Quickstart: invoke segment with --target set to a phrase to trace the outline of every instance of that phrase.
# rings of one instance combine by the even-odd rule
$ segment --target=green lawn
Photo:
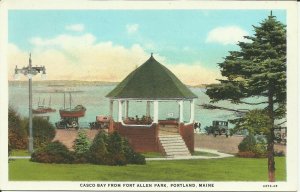
[[[30,153],[26,150],[13,150],[11,154],[11,156],[30,156]]]
[[[146,165],[109,166],[86,164],[46,164],[30,162],[29,160],[14,160],[9,162],[9,179],[16,181],[29,181],[33,180],[48,181],[132,181],[267,181],[267,158],[257,159],[243,158],[231,157],[233,158],[213,159],[183,160],[157,161],[148,161]],[[279,181],[285,181],[286,179],[285,157],[276,157],[276,179]]]
[[[146,157],[144,158],[160,158],[164,157],[161,153],[155,152],[146,152],[141,154],[144,156]]]

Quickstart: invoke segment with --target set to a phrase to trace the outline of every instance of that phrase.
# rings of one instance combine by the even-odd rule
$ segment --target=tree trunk
[[[272,89],[269,90],[268,99],[268,114],[270,118],[270,131],[268,139],[268,145],[267,149],[268,153],[268,174],[269,182],[275,182],[275,170],[274,151],[274,141],[275,137],[274,132],[274,106],[273,93]]]

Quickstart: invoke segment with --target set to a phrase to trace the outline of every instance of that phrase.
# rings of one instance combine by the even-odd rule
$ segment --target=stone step
[[[167,147],[170,146],[185,146],[185,143],[181,141],[182,142],[175,141],[177,142],[171,142],[161,141],[160,143],[165,146]]]
[[[160,142],[167,156],[173,156],[171,157],[178,156],[191,156],[191,155],[184,141],[181,136],[177,133],[178,134],[174,134],[164,135],[160,134],[159,137]]]
[[[172,141],[170,140],[175,141],[177,140],[179,141],[183,140],[179,137],[174,137],[176,136],[172,137],[160,137],[160,140],[163,140]]]
[[[163,140],[181,140],[183,139],[179,136],[175,135],[173,137],[171,136],[166,137],[160,136],[160,139]]]
[[[164,145],[165,149],[187,149],[187,146],[186,148],[185,143],[182,143],[178,144],[180,143],[176,143],[174,144],[170,144]]]
[[[165,149],[165,152],[168,154],[177,153],[175,154],[180,153],[188,153],[188,149]]]
[[[160,140],[161,143],[166,144],[170,143],[175,144],[177,143],[182,145],[186,143],[184,141],[176,140],[169,140],[165,139],[167,140]]]
[[[182,139],[182,137],[177,133],[178,134],[168,135],[159,135],[160,138],[178,138]]]
[[[160,129],[159,134],[174,133],[179,134],[178,130],[172,129],[174,130],[167,129],[169,130],[161,130]]]
[[[158,134],[162,136],[165,135],[178,135],[178,132],[174,132],[165,131],[161,132]]]

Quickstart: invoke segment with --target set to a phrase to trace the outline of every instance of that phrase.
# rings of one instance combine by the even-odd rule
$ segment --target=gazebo
[[[151,53],[151,57],[143,64],[132,72],[109,93],[105,96],[110,99],[110,113],[111,119],[109,128],[109,132],[118,131],[122,136],[126,137],[135,150],[141,152],[147,152],[151,151],[160,152],[166,155],[174,156],[181,155],[190,155],[194,150],[194,103],[197,96],[189,89],[169,70],[157,61]],[[170,102],[170,101],[178,104],[179,112],[179,117],[162,119],[159,118],[159,103],[164,102]],[[145,114],[142,118],[136,117],[128,117],[130,102],[145,102],[146,108]],[[188,122],[184,122],[183,113],[184,113],[183,102],[187,101],[190,103],[190,114]],[[116,101],[118,104],[118,117],[115,121],[113,118],[113,106]],[[153,117],[151,117],[151,104],[153,107]]]

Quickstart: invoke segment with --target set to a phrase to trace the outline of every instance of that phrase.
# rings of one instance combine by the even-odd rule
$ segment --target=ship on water
[[[64,92],[64,108],[59,110],[60,116],[61,118],[72,117],[83,117],[85,116],[86,108],[82,105],[78,105],[73,108],[72,107],[72,96],[70,91],[69,94],[69,108],[66,108],[66,97]]]
[[[78,118],[83,117],[85,116],[86,108],[82,105],[78,105],[73,108],[72,107],[72,96],[70,91],[69,94],[69,108],[66,108],[66,95],[64,91],[64,108],[59,110],[59,112],[61,119],[60,121],[56,123],[56,127],[59,128],[77,128],[79,127]]]
[[[40,97],[38,103],[38,107],[36,109],[32,109],[32,113],[35,114],[42,114],[47,113],[56,112],[56,109],[52,108],[51,107],[51,97],[50,95],[49,102],[48,106],[45,106],[45,100],[44,98],[42,104],[40,104]]]

